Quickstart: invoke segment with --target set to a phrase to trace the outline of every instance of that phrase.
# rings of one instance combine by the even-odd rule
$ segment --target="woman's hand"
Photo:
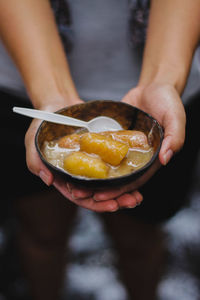
[[[93,197],[94,191],[89,189],[85,189],[76,187],[70,184],[59,177],[55,177],[43,163],[40,158],[37,152],[35,145],[35,135],[39,126],[42,122],[40,120],[34,119],[31,124],[27,132],[25,137],[26,155],[27,166],[32,173],[40,177],[45,184],[49,186],[53,184],[58,191],[62,194],[68,199],[79,206],[95,211],[100,212],[107,212],[116,211],[119,207],[117,202],[114,200],[102,201],[104,202],[95,201]],[[47,107],[40,107],[40,109],[51,111],[55,111],[67,105],[63,103],[63,106],[52,105]],[[82,103],[82,100],[79,99],[75,99],[72,104]]]
[[[40,159],[35,146],[35,136],[38,129],[42,121],[37,119],[33,119],[26,133],[25,137],[26,157],[26,161],[28,169],[34,174],[38,176],[43,180],[45,184],[49,186],[53,184],[54,178],[52,174],[48,169],[42,162]],[[68,105],[73,105],[84,102],[76,96],[74,96],[70,98],[69,97],[68,101],[60,97],[57,98],[57,101],[51,103],[50,100],[48,104],[49,105],[44,104],[38,107],[37,108],[37,109],[51,112],[54,112]]]
[[[101,192],[95,193],[94,198],[98,201],[115,199],[118,203],[120,207],[132,207],[142,201],[142,195],[136,190],[151,178],[161,165],[166,165],[174,154],[180,150],[183,145],[185,137],[185,126],[186,122],[185,111],[179,95],[174,87],[169,85],[162,85],[152,84],[146,87],[137,87],[130,90],[121,101],[128,103],[141,109],[153,116],[160,124],[164,130],[164,138],[159,155],[159,160],[156,165],[155,165],[138,180],[122,187],[108,190]],[[129,200],[130,205],[127,204]]]
[[[122,101],[126,102],[139,108],[143,110],[153,116],[160,124],[164,130],[164,138],[161,149],[159,155],[159,160],[162,165],[166,165],[174,154],[180,150],[184,143],[185,137],[185,130],[186,120],[185,111],[181,100],[179,95],[174,87],[170,85],[158,84],[151,84],[146,87],[138,87],[134,88],[128,92],[125,96]]]

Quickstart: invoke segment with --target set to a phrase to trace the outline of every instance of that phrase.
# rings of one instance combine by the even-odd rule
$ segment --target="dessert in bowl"
[[[149,115],[141,110],[126,103],[106,100],[96,100],[64,108],[58,112],[58,113],[85,121],[88,121],[98,116],[107,116],[113,118],[121,125],[123,129],[119,131],[104,131],[97,133],[92,133],[80,128],[52,123],[44,121],[40,126],[37,132],[35,140],[37,150],[42,160],[49,169],[56,175],[60,175],[67,181],[86,187],[100,188],[117,186],[128,183],[137,179],[143,175],[156,161],[161,145],[163,137],[163,130],[157,121]]]

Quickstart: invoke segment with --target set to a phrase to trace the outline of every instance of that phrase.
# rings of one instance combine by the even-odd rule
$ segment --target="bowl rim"
[[[61,168],[53,165],[46,160],[39,146],[38,141],[39,134],[42,127],[48,121],[42,121],[36,132],[35,137],[35,146],[39,155],[41,160],[42,160],[45,165],[49,166],[50,169],[52,169],[57,172],[59,171],[60,172],[74,181],[80,184],[83,184],[89,182],[90,184],[94,184],[103,185],[106,181],[106,185],[113,185],[113,183],[121,180],[125,181],[127,179],[132,175],[133,175],[137,176],[138,172],[142,174],[153,164],[157,157],[161,148],[162,142],[164,138],[164,132],[162,127],[157,120],[148,113],[137,107],[124,102],[109,100],[91,100],[89,101],[73,105],[72,106],[77,106],[81,104],[85,104],[99,101],[117,103],[122,103],[143,113],[149,118],[152,119],[153,122],[158,128],[160,136],[160,141],[159,145],[157,149],[154,153],[149,161],[142,167],[130,173],[120,176],[108,178],[92,178],[80,176],[72,174]],[[54,112],[56,113],[61,113],[71,106],[66,106],[61,109],[58,110]],[[78,182],[81,181],[80,183]]]

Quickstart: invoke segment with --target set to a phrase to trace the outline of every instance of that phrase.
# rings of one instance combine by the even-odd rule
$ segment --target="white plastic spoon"
[[[83,127],[85,128],[90,132],[96,132],[96,133],[104,131],[113,131],[122,130],[121,126],[118,122],[113,119],[109,117],[101,116],[95,118],[87,122],[77,119],[59,114],[50,112],[33,109],[17,107],[13,107],[13,112],[14,112],[27,116],[34,118],[40,119],[51,122],[59,124],[68,125],[79,127]]]

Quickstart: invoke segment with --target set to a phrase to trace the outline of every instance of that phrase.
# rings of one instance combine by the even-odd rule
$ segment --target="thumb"
[[[50,185],[53,183],[53,176],[52,174],[42,162],[37,152],[35,145],[35,135],[38,128],[41,122],[42,121],[36,120],[34,119],[31,124],[27,132],[25,137],[26,157],[27,166],[30,171],[41,178],[45,184]]]
[[[164,128],[164,138],[159,155],[159,159],[162,165],[166,165],[169,162],[173,155],[181,149],[184,143],[185,139],[185,126],[186,122],[185,111],[181,109],[177,112],[174,111],[171,116],[168,114],[165,119],[163,124]]]

